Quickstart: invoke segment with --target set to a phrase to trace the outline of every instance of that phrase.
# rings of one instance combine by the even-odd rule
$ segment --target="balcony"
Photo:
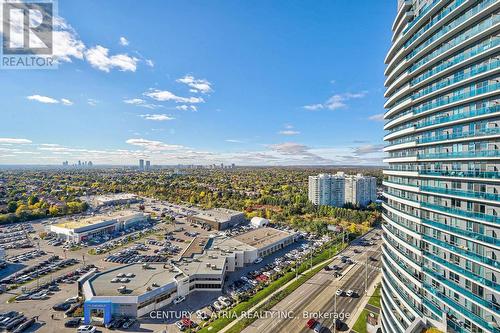
[[[411,80],[410,83],[412,86],[416,85],[433,76],[452,67],[453,66],[463,62],[484,52],[487,52],[499,45],[500,45],[500,39],[494,38],[495,39],[485,41],[470,49],[451,58],[439,65],[430,70],[427,71]]]
[[[461,209],[444,206],[431,203],[427,202],[421,202],[422,207],[423,207],[439,211],[440,212],[444,212],[449,214],[458,215],[463,217],[476,219],[495,223],[498,222],[498,216],[491,215],[479,212],[474,212],[461,210]]]
[[[479,151],[461,151],[441,153],[418,153],[418,159],[442,159],[451,158],[455,159],[472,158],[500,158],[500,150],[483,150]]]
[[[500,304],[491,302],[484,299],[474,294],[468,290],[454,283],[441,274],[430,269],[426,267],[423,267],[424,272],[429,275],[436,280],[462,295],[479,304],[480,304],[487,309],[494,312],[500,312]]]
[[[449,177],[477,178],[492,179],[500,179],[500,172],[496,171],[476,171],[472,170],[468,171],[454,170],[422,170],[417,172],[419,175],[423,175]]]
[[[423,252],[425,257],[430,259],[435,262],[436,262],[452,271],[456,272],[476,282],[493,289],[497,292],[500,292],[500,285],[495,282],[491,280],[486,279],[483,277],[475,274],[457,265],[453,264],[446,260],[441,258],[434,254],[424,250]]]
[[[412,108],[413,114],[419,114],[432,109],[443,106],[462,101],[468,98],[474,97],[480,95],[492,92],[498,92],[500,89],[500,83],[496,82],[498,83],[494,83],[460,94],[454,95],[450,97],[444,97],[432,103],[428,103],[424,104],[419,107]]]
[[[472,42],[476,39],[480,38],[480,36],[486,34],[488,29],[495,27],[500,21],[500,17],[496,16],[493,16],[487,19],[467,30],[463,31],[456,37],[448,41],[437,48],[433,52],[426,55],[426,56],[409,68],[410,73],[414,72],[421,68],[438,57],[444,57],[445,53],[453,49],[458,46],[462,47],[466,46],[463,44]]]
[[[479,192],[467,191],[455,189],[451,189],[439,187],[426,186],[422,186],[419,188],[423,191],[451,195],[471,198],[482,199],[494,201],[500,200],[500,194],[495,193]]]
[[[498,329],[487,322],[482,318],[465,308],[460,304],[454,301],[449,298],[439,290],[429,285],[425,285],[426,290],[435,296],[446,304],[452,309],[462,314],[466,318],[472,320],[489,331],[494,332],[498,332]]]
[[[488,236],[470,231],[462,229],[445,224],[437,222],[427,219],[423,218],[422,220],[424,224],[426,224],[434,228],[436,228],[445,232],[454,233],[464,237],[466,237],[474,240],[483,242],[497,246],[500,246],[500,239],[495,237]]]
[[[466,119],[468,120],[473,117],[490,114],[500,111],[500,106],[495,104],[494,106],[490,106],[468,111],[455,114],[449,116],[441,117],[430,120],[423,122],[416,123],[415,126],[418,129],[430,126],[442,124],[447,123],[458,120]]]
[[[438,246],[443,248],[453,253],[459,254],[472,260],[488,265],[497,269],[500,267],[500,263],[497,261],[492,259],[485,256],[482,256],[463,248],[449,244],[449,243],[442,241],[430,236],[424,234],[423,237],[424,240]]]
[[[500,128],[484,128],[486,129],[476,131],[468,132],[451,133],[442,135],[436,136],[423,137],[417,140],[418,143],[427,143],[443,141],[448,140],[456,140],[464,138],[472,138],[486,136],[500,135]]]
[[[409,60],[432,44],[438,41],[442,37],[451,31],[454,30],[468,20],[496,2],[496,0],[486,0],[471,8],[466,11],[466,12],[438,30],[417,47],[412,50],[406,57],[406,60]]]
[[[479,66],[475,66],[466,73],[459,75],[454,76],[451,78],[446,79],[434,84],[426,89],[424,89],[417,93],[412,94],[412,99],[415,100],[419,98],[427,95],[433,92],[462,81],[476,76],[485,72],[494,70],[500,67],[500,60],[494,60],[486,64]]]

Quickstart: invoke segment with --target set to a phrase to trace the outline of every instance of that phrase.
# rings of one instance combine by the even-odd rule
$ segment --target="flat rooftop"
[[[142,264],[132,264],[98,274],[89,281],[95,296],[137,296],[148,292],[148,287],[150,287],[155,283],[160,287],[174,281],[174,278],[183,274],[177,270],[171,265],[160,263],[149,263],[149,268],[144,270]],[[129,273],[133,274],[128,283],[119,282],[113,283],[110,281],[115,278],[120,274],[129,274]],[[126,286],[128,291],[127,293],[119,293],[118,288],[122,286]]]
[[[181,257],[191,257],[196,254],[202,254],[204,251],[205,247],[209,241],[210,237],[206,236],[196,236],[193,240],[184,251],[181,255]]]
[[[123,218],[141,213],[141,212],[130,210],[120,210],[106,214],[88,217],[83,218],[75,220],[65,220],[62,222],[55,224],[55,226],[68,229],[76,229],[97,224],[115,219]]]
[[[207,250],[205,253],[199,256],[195,256],[194,258],[182,258],[178,261],[172,263],[177,267],[186,275],[190,276],[196,274],[204,274],[208,275],[212,274],[222,274],[225,265],[227,254],[222,253],[219,251]]]
[[[288,237],[293,234],[283,231],[272,228],[264,227],[251,230],[247,232],[234,236],[233,239],[258,249],[268,246]]]
[[[243,214],[243,212],[228,209],[222,208],[216,208],[209,210],[201,211],[193,216],[200,218],[217,222],[224,222],[230,220],[232,217],[237,216]]]

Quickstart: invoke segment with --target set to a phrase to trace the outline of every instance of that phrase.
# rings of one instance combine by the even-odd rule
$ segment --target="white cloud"
[[[184,105],[179,105],[175,107],[178,110],[186,111],[190,110],[193,111],[197,111],[197,107],[194,105],[188,105],[182,104]]]
[[[350,93],[336,94],[332,95],[326,102],[308,105],[306,105],[302,108],[312,111],[316,110],[323,109],[335,110],[347,107],[346,103],[350,100],[363,98],[367,94],[364,90],[363,92],[354,93]]]
[[[138,98],[134,98],[132,99],[127,99],[123,101],[124,103],[138,106],[143,107],[150,109],[155,109],[163,107],[162,105],[147,103],[144,99]]]
[[[139,105],[144,104],[145,102],[145,100],[138,98],[134,98],[132,99],[128,99],[124,100],[124,103],[128,104]]]
[[[66,98],[61,98],[60,100],[50,97],[37,94],[25,97],[29,100],[31,100],[46,104],[57,104],[61,103],[64,105],[69,106],[74,105],[72,101]]]
[[[38,101],[38,102],[46,104],[56,104],[60,102],[58,100],[47,96],[42,96],[37,94],[35,95],[27,96],[27,99],[30,100]]]
[[[109,56],[109,49],[106,48],[98,44],[96,47],[85,50],[85,56],[87,60],[93,67],[106,72],[110,72],[111,69],[116,68],[122,71],[128,71],[135,72],[137,68],[138,58],[132,57],[126,54],[120,54]]]
[[[159,121],[166,121],[173,120],[176,118],[167,115],[165,114],[146,114],[142,115],[138,115],[141,117],[148,120]]]
[[[70,106],[74,104],[71,100],[64,98],[62,98],[61,101],[62,104],[65,105]]]
[[[129,139],[125,142],[131,145],[137,146],[153,151],[161,151],[178,150],[183,148],[183,146],[177,145],[171,145],[164,143],[160,141],[149,140],[141,138],[139,139]]]
[[[235,139],[227,139],[224,141],[231,143],[243,143],[243,141]]]
[[[154,64],[153,60],[149,59],[146,59],[145,61],[146,65],[150,67],[154,67],[155,64]]]
[[[176,95],[169,91],[165,90],[162,90],[152,89],[148,92],[144,93],[144,95],[154,99],[158,101],[173,101],[177,103],[189,103],[193,104],[198,103],[203,103],[204,99],[200,97],[181,97]]]
[[[291,136],[300,134],[300,132],[295,130],[283,130],[279,132],[279,134],[284,135]]]
[[[383,122],[384,120],[384,113],[378,113],[380,114],[376,114],[369,117],[367,118],[370,120]]]
[[[305,105],[304,108],[308,110],[314,111],[315,110],[322,109],[324,108],[323,104],[313,104],[311,105]]]
[[[377,144],[375,145],[371,144],[367,144],[369,145],[365,145],[355,148],[353,153],[355,154],[353,155],[364,155],[369,154],[382,152],[384,147],[384,144]]]
[[[124,36],[120,37],[119,42],[119,44],[123,46],[127,46],[129,45],[129,41],[124,37],[122,37]]]
[[[99,102],[98,100],[94,99],[88,99],[87,101],[88,105],[92,106],[96,106]]]
[[[200,92],[204,94],[208,93],[212,91],[211,83],[208,80],[204,79],[197,79],[193,77],[195,76],[189,75],[185,75],[184,77],[176,80],[178,82],[183,83],[187,85],[193,89],[190,89],[191,92]]]
[[[32,143],[32,141],[27,139],[9,138],[0,138],[0,144],[28,144]]]

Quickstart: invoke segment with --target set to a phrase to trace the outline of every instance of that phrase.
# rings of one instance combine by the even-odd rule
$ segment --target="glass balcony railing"
[[[495,193],[479,192],[467,191],[455,189],[451,189],[439,187],[427,186],[422,186],[419,188],[423,191],[438,193],[445,194],[475,198],[495,201],[500,200],[500,194]]]
[[[488,85],[459,94],[455,94],[451,96],[446,97],[442,97],[434,102],[430,103],[426,103],[418,107],[412,108],[412,112],[415,114],[423,113],[424,112],[435,108],[449,104],[479,95],[500,90],[500,83],[496,83],[488,84]]]
[[[466,237],[479,241],[485,242],[493,245],[500,246],[500,239],[495,237],[489,236],[466,230],[455,227],[445,224],[433,221],[428,219],[422,218],[423,223],[428,225],[434,228],[436,228],[445,232],[450,232]]]
[[[430,259],[435,262],[436,262],[452,271],[457,272],[476,282],[493,289],[497,292],[500,292],[500,285],[495,282],[491,280],[485,279],[484,276],[480,276],[469,271],[440,257],[425,250],[424,249],[423,253],[425,257]]]
[[[460,120],[465,118],[469,118],[486,114],[488,114],[500,111],[500,105],[493,105],[495,106],[490,106],[458,113],[448,116],[446,116],[420,122],[414,125],[417,128],[421,128],[429,126],[451,122],[456,120]]]
[[[422,137],[417,140],[418,143],[427,143],[449,140],[472,137],[478,137],[483,136],[500,134],[500,127],[498,128],[486,128],[482,130],[467,132],[452,133],[434,136]]]
[[[481,324],[481,326],[488,328],[492,332],[498,332],[497,328],[492,326],[491,323],[486,322],[483,318],[473,313],[462,305],[452,300],[439,290],[427,284],[424,284],[426,290],[435,296],[446,304],[452,309],[457,312],[458,312],[467,318]]]
[[[419,159],[442,158],[463,158],[470,157],[474,158],[479,157],[500,157],[500,150],[484,150],[480,151],[464,151],[458,152],[436,153],[423,153],[417,154]],[[410,154],[406,156],[411,156]]]
[[[409,60],[417,54],[423,49],[444,35],[458,26],[490,5],[497,0],[486,0],[469,9],[463,14],[454,19],[447,25],[443,26],[427,39],[406,56],[406,60]]]
[[[462,216],[468,218],[473,218],[490,222],[498,222],[499,220],[498,216],[491,215],[479,212],[475,212],[462,210],[457,208],[448,207],[440,205],[427,202],[421,202],[422,207],[424,207],[456,215]]]
[[[495,38],[490,40],[479,43],[468,50],[462,52],[442,62],[440,65],[436,66],[411,80],[410,82],[410,86],[415,85],[428,78],[450,67],[470,58],[475,56],[500,44],[500,38]]]
[[[427,12],[435,6],[440,0],[435,0],[430,4],[426,5],[426,7],[420,11],[420,14],[416,17],[415,17],[413,21],[409,23],[407,27],[404,29],[403,34],[403,35],[407,33],[423,16],[427,14]]]
[[[474,260],[491,266],[496,268],[500,268],[500,263],[496,260],[483,256],[477,254],[460,247],[452,245],[448,243],[429,236],[423,233],[422,237],[426,241],[444,248],[453,253],[458,253],[469,258]]]
[[[478,66],[474,66],[467,72],[460,75],[456,75],[451,78],[448,78],[444,80],[441,80],[431,86],[412,94],[411,98],[414,100],[429,94],[433,92],[451,85],[462,81],[488,71],[496,69],[500,66],[500,60],[494,60],[488,63]]]
[[[397,185],[401,185],[415,187],[417,189],[418,189],[418,185],[414,184],[412,184],[400,182],[388,180],[384,180],[384,182],[393,184]]]
[[[451,96],[441,97],[437,98],[434,102],[427,102],[417,107],[414,106],[403,112],[399,113],[391,118],[391,121],[399,118],[406,115],[406,114],[413,113],[414,115],[419,114],[432,109],[443,106],[469,98],[488,93],[492,92],[496,92],[500,90],[500,83],[496,82],[484,86],[480,88],[475,88],[469,91],[463,93],[457,94],[456,91],[453,91]],[[396,105],[386,112],[391,112],[392,109],[398,105]]]
[[[434,49],[435,50],[428,54],[409,68],[409,73],[413,72],[423,66],[431,60],[458,45],[494,26],[500,21],[500,17],[496,16],[493,16],[467,30],[462,32],[456,37],[444,43],[439,47]]]
[[[422,283],[422,281],[420,277],[412,271],[412,269],[403,264],[400,259],[397,258],[392,252],[392,251],[386,249],[386,252],[393,261],[396,262],[399,267],[413,277],[413,278],[421,283]]]
[[[443,313],[435,304],[428,300],[424,298],[423,299],[423,304],[433,312],[440,318],[442,317]]]
[[[447,111],[450,113],[454,113],[448,116],[434,117],[435,116],[424,118],[422,120],[416,123],[409,122],[402,125],[396,127],[388,131],[387,130],[388,134],[403,130],[410,127],[414,127],[417,129],[423,128],[429,126],[445,123],[466,118],[469,118],[486,114],[494,113],[500,111],[500,105],[491,105],[492,106],[487,106],[477,109],[470,109],[464,112],[464,105]],[[476,105],[467,105],[472,108]],[[490,101],[484,101],[489,104],[492,102]],[[406,137],[400,140],[408,138]]]
[[[423,271],[428,274],[433,278],[460,294],[465,296],[477,303],[482,305],[487,308],[494,311],[500,312],[500,304],[491,302],[484,299],[478,296],[466,289],[454,283],[448,279],[444,276],[426,267],[423,267]]]
[[[481,171],[469,170],[471,171],[463,170],[465,171],[459,170],[418,170],[419,175],[443,176],[448,177],[460,177],[475,178],[496,179],[500,179],[500,171]]]
[[[405,48],[409,46],[414,41],[430,28],[436,24],[438,22],[445,16],[462,4],[466,1],[464,0],[455,0],[454,2],[447,7],[441,10],[440,10],[439,14],[436,15],[432,17],[431,21],[422,27],[409,39],[405,42],[404,46]]]
[[[423,316],[423,314],[421,310],[415,305],[414,306],[414,301],[410,300],[410,297],[408,296],[402,291],[399,288],[400,283],[396,283],[392,277],[388,274],[386,269],[384,268],[382,269],[386,271],[386,276],[388,281],[393,288],[397,293],[401,299],[403,299],[406,305],[406,306],[411,308],[421,316]],[[407,316],[412,322],[415,318],[414,315],[409,312],[405,309],[401,309]]]
[[[468,218],[473,218],[487,221],[492,222],[498,222],[498,216],[482,213],[480,212],[468,211],[456,208],[439,205],[427,202],[422,202],[422,206],[441,211],[453,214],[462,216]]]

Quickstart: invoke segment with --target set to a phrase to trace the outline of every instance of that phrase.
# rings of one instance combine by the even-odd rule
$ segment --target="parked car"
[[[72,318],[66,321],[64,325],[66,327],[71,328],[75,328],[80,326],[81,321],[82,321],[80,317],[75,317],[77,318]]]
[[[95,333],[96,331],[96,327],[89,325],[83,325],[79,327],[78,326],[77,333]]]
[[[185,299],[185,297],[183,296],[179,296],[177,297],[173,300],[174,305],[175,304],[178,304],[184,301]]]

